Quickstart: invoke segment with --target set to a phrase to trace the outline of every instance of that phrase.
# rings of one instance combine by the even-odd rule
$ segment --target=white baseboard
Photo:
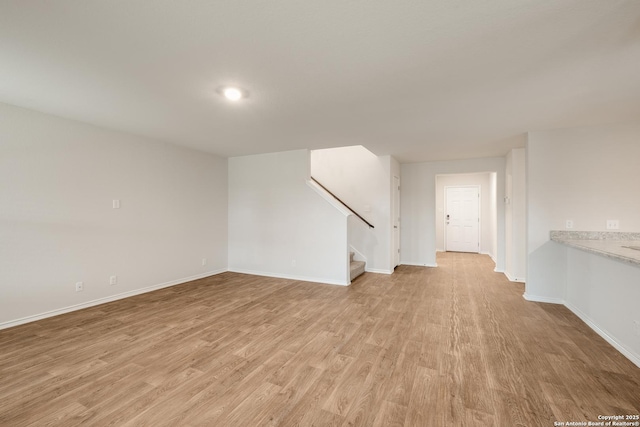
[[[375,269],[373,269],[365,268],[365,272],[380,274],[385,274],[389,275],[393,274],[393,270]]]
[[[569,303],[565,302],[565,306],[610,344],[631,361],[640,368],[640,356],[620,343],[605,330],[596,325],[588,316],[576,307]]]
[[[279,274],[268,272],[264,272],[251,270],[230,268],[228,271],[231,272],[261,276],[284,279],[302,281],[334,285],[349,286],[351,282],[346,282],[306,276],[300,276],[284,274]]]
[[[565,303],[564,299],[560,298],[553,298],[536,296],[528,294],[525,292],[522,297],[528,301],[537,302],[548,303],[559,304],[564,305]]]
[[[501,269],[500,268],[499,270],[496,266],[493,271],[497,273],[503,273],[504,275],[505,271]]]
[[[597,324],[578,308],[562,299],[556,298],[540,297],[529,295],[525,293],[523,296],[528,301],[548,303],[561,304],[566,307],[578,317],[588,326],[637,366],[640,368],[640,356],[620,343],[607,331],[599,327]]]
[[[503,272],[508,279],[508,280],[512,282],[524,283],[527,281],[524,279],[516,278],[512,277],[506,270]]]
[[[438,267],[437,263],[432,264],[422,263],[403,262],[402,261],[400,265],[416,266],[425,267],[429,267],[433,268]]]
[[[65,307],[34,315],[28,316],[18,319],[0,323],[0,330],[36,321],[79,310],[110,302],[153,291],[212,276],[228,271],[226,268],[207,272],[185,278],[178,279],[163,283],[129,291],[70,306]]]
[[[491,253],[487,252],[478,252],[483,255],[487,255],[491,258],[494,263],[495,264],[496,264],[496,260],[495,256]]]

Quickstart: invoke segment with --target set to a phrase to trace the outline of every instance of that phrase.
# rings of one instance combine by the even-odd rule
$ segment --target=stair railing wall
[[[373,224],[372,224],[359,214],[352,208],[343,201],[312,176],[311,175],[311,180],[313,181],[330,195],[337,201],[356,216],[358,218],[366,224],[371,228],[375,228]]]

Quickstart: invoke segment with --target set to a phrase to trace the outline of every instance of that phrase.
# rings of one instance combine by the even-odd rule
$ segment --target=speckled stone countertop
[[[551,231],[551,240],[571,247],[635,265],[640,267],[640,250],[635,250],[624,246],[640,247],[640,233],[618,232],[595,232],[573,231]]]

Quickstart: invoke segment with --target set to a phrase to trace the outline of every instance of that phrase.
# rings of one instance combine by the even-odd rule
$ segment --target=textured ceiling
[[[523,146],[526,131],[640,120],[640,0],[376,0],[270,1],[142,0],[120,1],[88,0],[1,0],[0,5],[0,101],[227,156],[305,148],[318,148],[362,144],[378,154],[392,154],[402,162],[454,159],[503,155],[512,147]],[[249,92],[249,99],[232,105],[215,92],[220,86],[235,83]]]

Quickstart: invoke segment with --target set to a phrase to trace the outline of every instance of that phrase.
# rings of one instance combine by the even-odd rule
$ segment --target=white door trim
[[[400,228],[400,205],[401,207],[400,198],[401,196],[400,191],[401,182],[399,176],[392,175],[392,210],[391,214],[392,218],[391,225],[392,270],[400,264],[400,241],[401,237]]]

